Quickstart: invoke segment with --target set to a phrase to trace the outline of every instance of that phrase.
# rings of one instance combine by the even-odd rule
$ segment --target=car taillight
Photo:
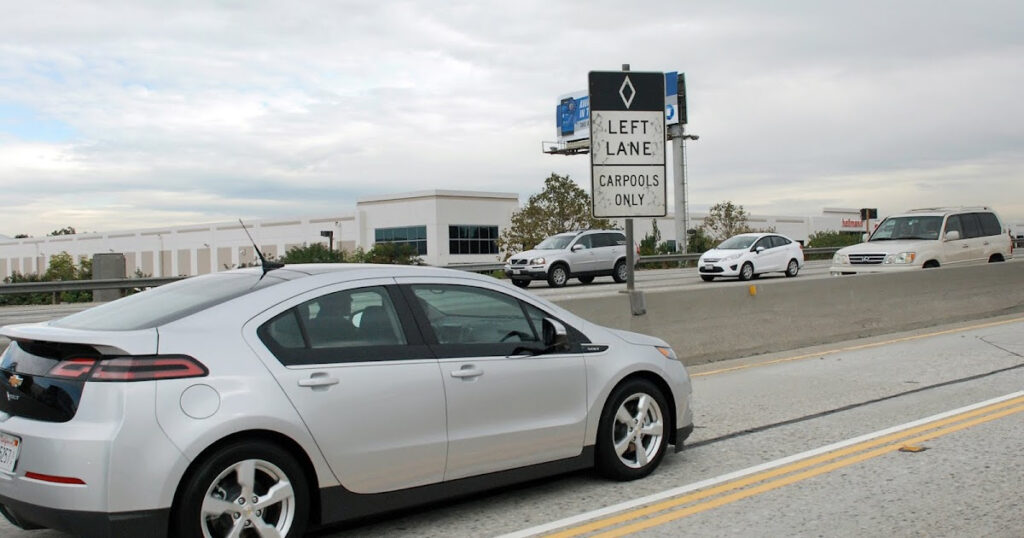
[[[88,381],[115,382],[124,382],[197,377],[202,377],[208,374],[208,369],[194,358],[182,355],[156,355],[154,356],[136,356],[105,359],[89,358],[71,358],[62,361],[49,370],[48,377]]]

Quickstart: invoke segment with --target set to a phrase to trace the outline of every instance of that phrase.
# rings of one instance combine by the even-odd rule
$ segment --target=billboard
[[[582,90],[560,96],[556,108],[557,141],[563,143],[589,139],[590,112],[589,97],[586,90]]]

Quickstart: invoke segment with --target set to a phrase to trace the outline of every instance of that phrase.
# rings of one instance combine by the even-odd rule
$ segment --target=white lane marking
[[[647,496],[522,530],[502,535],[498,538],[525,538],[552,532],[562,528],[576,525],[688,493],[782,466],[902,431],[1005,401],[1024,396],[1024,390],[1013,393],[882,430],[762,464]]]

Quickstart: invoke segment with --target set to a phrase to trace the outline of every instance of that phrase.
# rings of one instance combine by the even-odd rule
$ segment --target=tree
[[[693,254],[697,254],[705,252],[715,246],[716,242],[706,234],[703,227],[695,228],[695,233],[688,235],[687,252]]]
[[[817,248],[839,247],[840,248],[862,242],[861,233],[842,232],[829,230],[810,234],[808,238],[808,247]]]
[[[749,216],[741,205],[735,205],[730,200],[712,205],[701,227],[710,240],[717,243],[737,234],[751,231],[748,221]]]
[[[32,237],[27,234],[20,233],[15,235],[14,236],[13,238],[17,239],[26,238]]]
[[[69,226],[64,228],[52,231],[49,235],[51,236],[68,235],[73,235],[77,233],[74,227]]]
[[[525,206],[513,213],[510,226],[502,231],[498,240],[498,247],[505,257],[520,251],[531,248],[548,236],[568,231],[588,229],[607,229],[613,227],[609,219],[598,219],[593,217],[590,195],[567,176],[561,176],[553,173],[544,181],[544,189],[539,193],[531,196]]]
[[[289,248],[279,261],[287,264],[310,263],[339,263],[345,261],[343,251],[339,250],[330,250],[327,246],[322,243],[313,243],[311,244]]]
[[[398,243],[377,243],[368,251],[364,252],[359,248],[353,255],[354,261],[366,263],[390,264],[413,265],[420,265],[424,262],[419,257],[414,247],[408,244]]]

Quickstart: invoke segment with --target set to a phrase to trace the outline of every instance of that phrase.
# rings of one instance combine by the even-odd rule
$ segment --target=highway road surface
[[[610,482],[590,472],[575,473],[465,499],[401,513],[349,527],[327,529],[315,534],[320,537],[583,536],[936,536],[1020,538],[1024,533],[1024,451],[1024,317],[1019,314],[711,364],[693,368],[696,429],[685,451],[668,454],[657,472],[645,479],[627,483]],[[6,538],[54,538],[68,536],[51,531],[24,532],[1,522],[0,535]]]

